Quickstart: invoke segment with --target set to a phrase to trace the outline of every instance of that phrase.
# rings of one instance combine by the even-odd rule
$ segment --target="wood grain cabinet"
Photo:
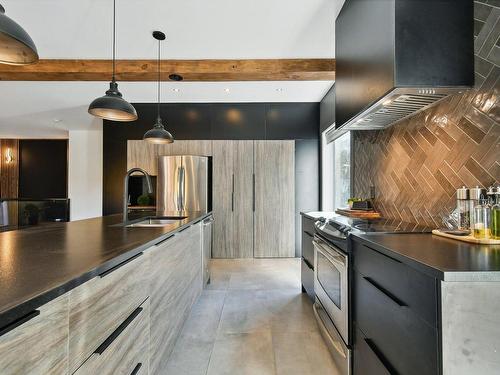
[[[192,306],[202,292],[202,285],[201,223],[197,223],[178,233],[149,250],[151,254],[151,326],[150,349],[150,374],[165,374],[165,367],[182,326]]]
[[[295,257],[295,191],[294,168],[295,162],[294,141],[254,141],[254,148],[254,231],[254,254],[255,258],[274,257]]]
[[[149,364],[150,302],[148,298],[128,316],[112,334],[107,338],[100,345],[74,374],[77,375],[130,375],[136,370],[142,370],[144,374],[148,373]]]
[[[138,308],[149,295],[150,266],[149,259],[149,254],[146,252],[135,259],[92,279],[69,292],[69,367],[72,374],[120,325],[134,310]]]
[[[216,258],[253,258],[253,192],[252,188],[253,178],[253,141],[226,141],[213,141],[213,201],[214,229],[212,256]]]
[[[24,317],[22,324],[3,327],[0,334],[0,374],[5,375],[35,374],[54,375],[68,374],[68,307],[68,295],[66,294],[46,304]]]

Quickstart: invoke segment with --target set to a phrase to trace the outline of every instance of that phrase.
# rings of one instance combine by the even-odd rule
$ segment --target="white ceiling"
[[[249,1],[219,0],[117,0],[117,59],[155,58],[156,44],[150,33],[157,28],[167,33],[167,41],[163,47],[162,57],[171,59],[290,58],[334,58],[334,20],[344,0],[255,0]],[[41,58],[110,58],[111,50],[112,0],[1,0],[7,15],[23,26],[35,41]],[[88,129],[99,124],[86,112],[89,102],[105,93],[107,82],[0,82],[0,137],[66,137],[69,129]],[[319,102],[333,82],[289,82],[200,82],[162,83],[163,102]],[[122,82],[119,88],[129,102],[156,102],[154,83],[136,83]],[[180,92],[173,92],[174,86]]]

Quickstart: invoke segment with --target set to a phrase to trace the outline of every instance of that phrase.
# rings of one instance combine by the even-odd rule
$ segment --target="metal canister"
[[[463,230],[470,230],[470,225],[471,209],[469,195],[469,189],[464,186],[461,188],[457,189],[457,201],[458,223],[458,229]]]

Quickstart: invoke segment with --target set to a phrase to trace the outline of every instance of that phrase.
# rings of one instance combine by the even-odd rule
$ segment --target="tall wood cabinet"
[[[240,141],[222,140],[213,142],[213,204],[214,226],[212,257],[217,258],[253,258],[253,193],[252,188],[253,174],[253,141]]]
[[[295,257],[294,228],[294,141],[233,141],[213,141],[213,160],[214,172],[213,176],[214,228],[214,244],[212,254],[214,258]]]
[[[254,141],[254,172],[255,178],[254,187],[255,191],[254,206],[254,256],[258,258],[267,257],[295,257],[295,222],[294,212],[295,208],[294,151],[294,141]]]

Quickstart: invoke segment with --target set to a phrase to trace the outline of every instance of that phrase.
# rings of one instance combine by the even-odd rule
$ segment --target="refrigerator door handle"
[[[177,201],[176,205],[177,207],[177,211],[180,211],[181,209],[181,191],[182,187],[181,174],[181,168],[183,167],[178,167],[177,172],[177,179],[178,183],[177,194]]]
[[[183,211],[184,211],[185,199],[185,169],[184,167],[180,167],[180,210]]]

